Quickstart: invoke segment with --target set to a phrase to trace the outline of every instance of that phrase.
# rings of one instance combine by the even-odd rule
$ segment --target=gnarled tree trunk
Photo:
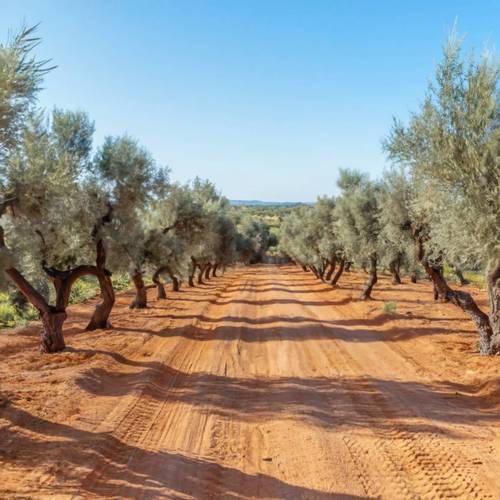
[[[92,331],[98,329],[102,329],[111,328],[112,326],[109,321],[109,317],[115,302],[115,295],[111,279],[111,274],[105,270],[100,270],[97,276],[100,286],[100,291],[102,302],[96,305],[93,315],[86,328],[87,331]]]
[[[197,281],[198,284],[203,284],[203,276],[205,267],[202,265],[199,266],[199,271]]]
[[[400,270],[401,254],[397,254],[399,255],[389,263],[389,269],[391,273],[392,277],[392,284],[401,284]]]
[[[62,326],[67,317],[65,310],[58,310],[57,307],[50,306],[42,295],[30,284],[18,270],[14,268],[9,268],[4,271],[10,279],[18,288],[25,297],[39,312],[43,327],[40,348],[42,352],[49,353],[54,353],[64,350],[65,344],[62,332]]]
[[[172,283],[172,291],[179,291],[180,289],[180,284],[179,279],[175,276],[172,275],[171,277]]]
[[[324,281],[324,277],[326,270],[326,268],[328,264],[325,259],[323,259],[321,265],[319,270],[318,268],[319,280],[320,278],[323,282]]]
[[[189,287],[193,287],[195,286],[194,282],[195,274],[197,266],[197,263],[194,257],[191,257],[191,271],[188,277],[188,283]]]
[[[343,259],[340,259],[340,264],[338,269],[333,278],[331,282],[332,285],[336,285],[338,281],[343,273],[346,265],[345,259],[341,258]]]
[[[152,277],[152,282],[156,285],[157,293],[157,299],[165,299],[167,298],[165,288],[163,284],[160,279],[161,274],[166,271],[165,267],[159,267],[154,273]]]
[[[471,284],[470,283],[463,275],[463,274],[461,270],[458,266],[453,266],[453,270],[459,281],[460,286],[463,286]]]
[[[369,261],[369,277],[363,288],[360,298],[362,300],[366,300],[371,298],[371,293],[374,286],[377,282],[377,258],[376,254],[371,254]]]
[[[487,281],[489,301],[489,306],[490,312],[489,317],[492,330],[492,336],[488,348],[488,354],[500,354],[500,259],[497,262],[490,265],[487,275]]]
[[[101,258],[102,254],[98,243],[98,251],[97,266],[86,265],[82,265],[66,271],[62,271],[52,268],[44,267],[44,271],[52,281],[56,292],[56,301],[55,310],[59,312],[65,311],[69,303],[70,295],[74,283],[80,278],[87,275],[91,275],[97,277],[100,287],[102,302],[97,305],[91,318],[86,328],[88,331],[100,328],[110,328],[109,316],[115,301],[115,296],[111,278],[111,273],[103,267],[104,262]]]
[[[205,269],[204,274],[205,279],[209,280],[210,278],[210,272],[212,267],[210,263],[208,263]]]
[[[329,263],[329,269],[325,277],[325,281],[330,281],[334,272],[336,267],[337,260],[334,256],[333,258]]]
[[[98,239],[96,246],[96,276],[99,282],[100,289],[100,293],[102,301],[96,306],[93,314],[86,328],[87,332],[99,329],[111,328],[112,326],[108,320],[115,302],[115,295],[110,272],[105,268],[106,262],[106,251],[102,239]],[[103,224],[109,222],[108,217],[111,218],[111,207],[109,212],[101,221]]]
[[[142,271],[136,270],[131,274],[131,278],[134,284],[136,292],[135,298],[132,302],[129,307],[132,308],[147,308],[147,289],[144,283]]]
[[[467,292],[454,290],[449,287],[442,273],[434,266],[429,263],[425,255],[424,244],[424,237],[420,228],[413,227],[412,232],[417,251],[416,253],[419,260],[430,278],[439,297],[441,297],[459,307],[470,316],[479,332],[479,350],[482,355],[500,354],[500,329],[499,325],[500,291],[500,261],[496,262],[489,273],[487,278],[489,291],[491,318],[479,308],[471,295]]]

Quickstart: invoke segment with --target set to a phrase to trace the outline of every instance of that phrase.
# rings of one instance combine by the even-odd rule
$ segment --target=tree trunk
[[[74,283],[80,278],[87,275],[95,276],[99,280],[100,293],[102,301],[95,307],[93,314],[86,328],[89,331],[101,328],[111,328],[109,321],[109,317],[115,301],[115,296],[111,278],[111,273],[101,266],[99,256],[97,260],[98,266],[82,265],[66,271],[62,271],[52,268],[44,267],[44,271],[52,281],[56,291],[56,302],[55,309],[58,311],[65,311],[69,303],[70,295]]]
[[[164,285],[164,284],[160,282],[156,284],[157,294],[157,299],[166,299],[167,297]]]
[[[417,274],[415,273],[411,273],[410,277],[411,283],[417,283],[418,279],[417,278]]]
[[[330,261],[329,265],[329,269],[325,277],[325,281],[330,281],[335,270],[337,261],[335,257]]]
[[[319,278],[323,281],[324,281],[324,277],[326,270],[326,268],[328,264],[324,258],[322,261],[322,263],[320,269],[318,270],[319,274]]]
[[[16,268],[9,268],[4,271],[12,281],[26,298],[39,312],[43,327],[40,348],[42,352],[49,353],[54,353],[64,350],[65,344],[62,332],[62,326],[67,316],[65,310],[59,310],[55,307],[49,306],[45,299],[24,277]]]
[[[176,276],[172,276],[171,278],[172,282],[172,290],[175,291],[179,291],[180,289],[180,285],[179,280]]]
[[[401,284],[401,280],[399,270],[399,265],[401,257],[399,254],[398,256],[389,263],[389,269],[391,273],[392,277],[392,284]]]
[[[500,337],[498,329],[498,323],[500,300],[500,261],[496,263],[493,269],[489,274],[487,279],[489,287],[490,307],[492,314],[492,320],[490,323],[490,317],[479,308],[473,298],[468,292],[462,291],[455,291],[449,287],[442,273],[434,266],[429,263],[425,255],[424,244],[424,238],[420,228],[412,228],[412,233],[417,249],[416,255],[433,283],[435,290],[439,296],[459,307],[470,316],[479,332],[479,350],[482,355],[500,354]],[[497,330],[494,330],[495,321]]]
[[[65,349],[65,343],[62,331],[63,324],[67,317],[65,312],[56,310],[51,308],[51,312],[45,312],[41,314],[41,318],[43,326],[43,331],[41,337],[41,347],[40,345],[41,352],[48,353],[54,353],[59,352]]]
[[[144,283],[143,278],[142,271],[136,270],[131,276],[133,282],[136,290],[136,294],[134,299],[129,307],[132,308],[147,308],[147,290]]]
[[[460,268],[456,266],[453,266],[453,270],[459,281],[460,286],[470,285],[468,284],[470,284],[469,280],[465,279],[462,272]]]
[[[308,270],[307,266],[303,264],[300,264],[301,267],[304,272],[307,272]]]
[[[351,261],[347,261],[349,262],[346,262],[344,271],[348,272],[350,271],[352,266],[352,262]]]
[[[493,265],[491,265],[487,277],[487,281],[489,300],[490,311],[489,318],[493,334],[488,347],[488,354],[500,354],[500,260]]]
[[[204,266],[200,266],[198,275],[197,282],[199,285],[203,284],[203,280],[204,268],[205,270]]]
[[[160,279],[161,274],[166,271],[166,267],[162,266],[155,271],[152,277],[152,280],[156,287],[157,291],[157,299],[162,300],[160,299],[165,299],[167,298],[165,288],[163,284]]]
[[[115,302],[115,295],[111,279],[111,273],[105,270],[101,270],[97,276],[100,286],[100,290],[102,302],[97,305],[91,318],[86,328],[87,331],[92,331],[98,329],[102,329],[111,328],[112,326],[109,321],[109,317]]]
[[[345,259],[340,259],[340,264],[338,269],[333,278],[331,282],[332,285],[336,285],[338,281],[343,273],[346,265]]]
[[[310,268],[313,273],[315,276],[315,277],[319,279],[319,277],[320,277],[317,269],[316,266],[312,265],[310,265]]]
[[[370,260],[369,277],[364,287],[360,296],[361,300],[366,300],[371,298],[371,293],[374,286],[377,282],[377,258],[376,254],[370,255]]]
[[[212,277],[217,277],[216,271],[217,271],[218,266],[217,262],[216,265],[215,263],[212,269]]]
[[[108,211],[100,220],[93,229],[92,236],[96,241],[96,276],[99,282],[100,288],[100,294],[102,301],[96,306],[93,314],[86,328],[87,332],[99,329],[111,328],[112,326],[108,320],[115,302],[115,295],[110,273],[106,268],[107,254],[103,239],[99,237],[100,228],[112,221],[113,206],[108,203]]]
[[[188,278],[188,284],[190,287],[194,287],[195,286],[194,282],[197,265],[197,263],[194,257],[191,257],[191,271]]]
[[[210,278],[210,272],[212,267],[210,263],[206,266],[204,274],[205,279],[209,280]]]

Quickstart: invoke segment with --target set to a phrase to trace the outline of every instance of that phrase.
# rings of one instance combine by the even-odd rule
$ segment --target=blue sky
[[[379,146],[395,115],[403,118],[418,105],[447,36],[456,20],[469,48],[499,47],[500,5],[499,1],[334,1],[253,0],[209,1],[126,1],[98,0],[46,1],[0,0],[0,37],[5,40],[8,29],[39,22],[43,44],[36,50],[41,57],[50,57],[58,68],[47,77],[40,99],[41,106],[85,110],[96,121],[96,144],[109,134],[130,133],[146,146],[160,163],[171,166],[173,179],[184,181],[198,175],[211,179],[231,199],[246,199],[312,201],[319,194],[334,194],[338,166],[355,167],[379,176],[387,162]]]

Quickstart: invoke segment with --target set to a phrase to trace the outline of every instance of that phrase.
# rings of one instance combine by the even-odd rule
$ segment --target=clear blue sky
[[[171,166],[174,179],[183,181],[198,175],[212,179],[229,198],[313,201],[318,194],[334,194],[338,166],[349,166],[380,175],[386,162],[380,147],[381,138],[388,132],[393,114],[404,118],[418,104],[440,54],[441,46],[456,19],[469,47],[499,46],[500,1],[423,0],[405,1],[234,0],[224,1],[138,1],[85,0],[47,1],[0,0],[0,37],[5,40],[8,29],[41,21],[40,34],[44,39],[37,54],[51,58],[58,68],[47,77],[40,101],[43,106],[86,110],[96,122],[96,140],[99,144],[105,135],[128,132],[151,150],[158,162]]]

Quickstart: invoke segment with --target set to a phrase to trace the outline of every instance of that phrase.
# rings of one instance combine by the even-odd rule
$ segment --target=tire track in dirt
[[[186,348],[184,339],[181,337],[173,349],[165,356],[160,356],[161,361],[142,379],[140,384],[136,387],[134,400],[114,414],[112,418],[104,423],[103,427],[112,429],[99,448],[100,459],[82,483],[81,490],[100,496],[112,497],[118,496],[130,466],[132,462],[141,451],[140,446],[149,447],[152,443],[151,431],[156,422],[164,416],[163,412],[168,401],[169,392],[183,376],[183,368],[187,374],[196,362],[195,352]],[[211,307],[231,284],[231,281],[226,281],[221,288],[216,290],[213,297],[208,298],[198,314],[202,316]],[[198,323],[195,319],[192,324],[187,325],[182,329],[187,333]],[[161,341],[154,352],[161,352],[165,343]],[[178,367],[174,372],[170,367],[173,363]],[[198,352],[196,357],[200,358],[201,352]]]
[[[393,393],[392,401],[388,400],[385,392],[380,391],[376,382],[372,382],[367,372],[377,349],[387,349],[387,345],[380,341],[372,344],[371,360],[358,351],[359,344],[351,344],[335,339],[337,354],[343,358],[342,369],[338,374],[349,388],[349,378],[345,378],[346,372],[351,378],[364,377],[373,391],[370,398],[375,404],[368,404],[358,395],[355,385],[350,387],[353,405],[374,422],[377,429],[370,440],[361,440],[351,435],[344,436],[344,441],[357,465],[358,471],[364,471],[360,476],[367,495],[396,498],[498,498],[498,492],[484,487],[487,482],[486,476],[477,467],[483,463],[479,458],[480,454],[472,452],[472,456],[464,456],[456,444],[435,433],[417,432],[409,425],[392,423],[405,419],[408,410],[418,416],[425,415],[425,403],[421,409],[410,403],[413,394]],[[393,350],[400,358],[400,366],[408,365],[408,358],[401,356],[399,350]],[[434,396],[431,405],[436,406],[436,401],[445,406],[449,406],[449,401],[439,401],[439,396]],[[322,317],[308,306],[303,306],[321,323]],[[376,425],[384,416],[389,424],[384,429]],[[396,409],[403,406],[405,416],[400,417]],[[394,404],[394,399],[399,400],[400,404]],[[374,475],[374,464],[378,464]],[[332,329],[325,326],[327,331]]]
[[[473,407],[459,407],[436,381],[432,367],[408,354],[405,342],[385,342],[382,334],[368,330],[356,304],[338,300],[338,293],[292,267],[258,266],[232,270],[229,274],[187,293],[172,294],[172,301],[153,302],[147,311],[134,311],[130,329],[123,336],[141,334],[146,340],[141,352],[125,351],[109,371],[101,364],[82,372],[81,388],[86,389],[86,401],[102,396],[110,410],[102,422],[91,421],[91,409],[81,416],[86,428],[75,435],[82,437],[85,476],[76,482],[52,481],[52,492],[61,495],[72,491],[75,498],[318,498],[499,498],[496,464],[481,454],[487,442],[496,447],[488,422]],[[32,479],[40,475],[40,469],[32,469]],[[51,482],[45,482],[44,492],[50,491]],[[121,307],[117,314],[127,314]]]

